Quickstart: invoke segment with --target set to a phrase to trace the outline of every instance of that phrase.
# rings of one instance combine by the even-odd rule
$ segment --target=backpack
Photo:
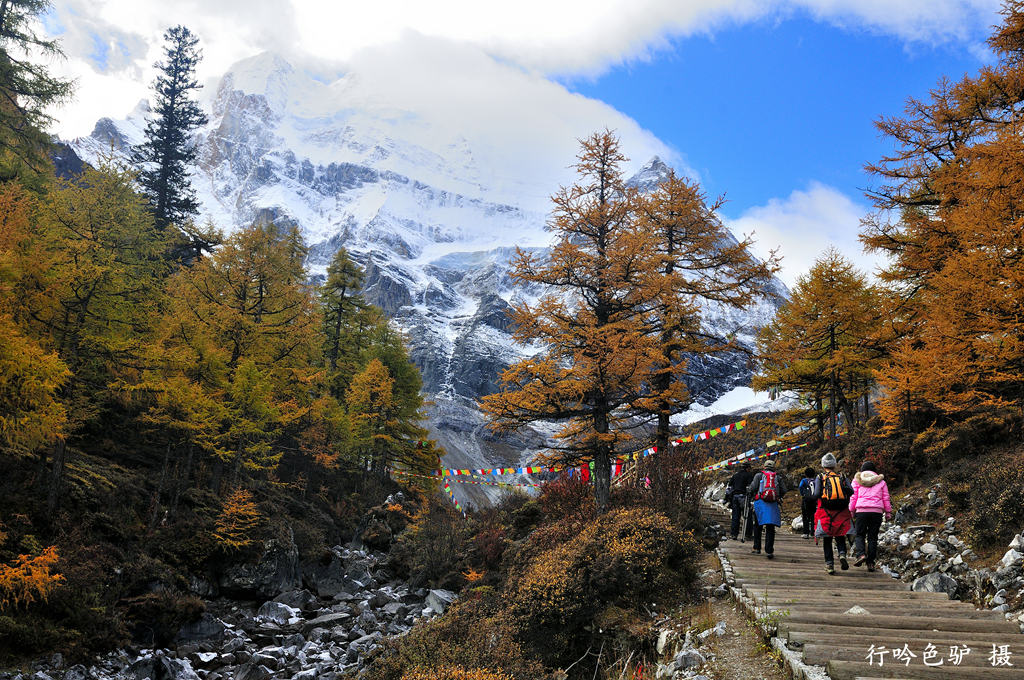
[[[831,510],[841,509],[848,505],[849,497],[844,481],[834,470],[821,474],[822,484],[822,493],[821,497],[823,506]]]
[[[761,491],[755,497],[756,500],[761,500],[767,502],[778,502],[778,494],[776,480],[776,473],[766,470],[762,472],[763,478]]]
[[[799,489],[801,497],[806,498],[810,498],[813,494],[813,479],[805,478],[800,481],[799,485]]]

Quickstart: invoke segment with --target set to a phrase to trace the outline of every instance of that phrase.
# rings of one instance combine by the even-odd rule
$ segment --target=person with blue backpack
[[[801,513],[803,524],[803,537],[806,541],[810,539],[814,525],[814,516],[817,506],[817,502],[813,496],[813,485],[815,476],[815,472],[813,468],[809,467],[803,472],[803,477],[799,483],[798,488],[801,498]]]
[[[776,528],[781,525],[780,500],[787,490],[783,479],[775,470],[775,459],[769,458],[764,463],[761,471],[757,473],[747,490],[749,496],[753,497],[753,505],[756,518],[756,525],[754,531],[754,544],[752,552],[756,554],[761,554],[762,529],[764,533],[764,549],[767,559],[774,559],[774,544]]]

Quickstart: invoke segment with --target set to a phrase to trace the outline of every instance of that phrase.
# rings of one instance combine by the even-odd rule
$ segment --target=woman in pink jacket
[[[855,527],[856,531],[855,548],[856,559],[855,566],[861,566],[866,560],[868,571],[874,571],[877,554],[878,535],[884,515],[887,519],[892,513],[889,491],[883,475],[877,474],[873,463],[869,461],[863,464],[853,480],[852,486],[854,491],[849,504],[849,510],[855,514]]]

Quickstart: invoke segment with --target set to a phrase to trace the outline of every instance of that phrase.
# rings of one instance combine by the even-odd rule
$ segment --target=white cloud
[[[783,256],[780,278],[792,288],[798,276],[807,272],[815,261],[828,247],[833,246],[865,273],[872,273],[885,261],[881,256],[865,253],[858,239],[861,219],[870,208],[855,202],[835,188],[813,181],[805,191],[793,191],[786,199],[772,199],[765,205],[752,208],[735,220],[727,220],[727,225],[737,234],[751,234],[756,241],[754,251],[764,257],[774,248]]]
[[[547,75],[593,74],[624,60],[647,58],[671,39],[768,16],[780,16],[797,10],[834,24],[892,34],[906,40],[937,42],[955,40],[974,44],[994,21],[999,0],[933,0],[929,2],[893,2],[889,0],[521,0],[511,4],[475,0],[379,0],[359,3],[318,0],[161,0],[57,0],[48,24],[59,28],[69,60],[57,69],[80,80],[78,102],[58,113],[61,135],[86,133],[98,116],[129,110],[146,91],[153,76],[152,63],[161,57],[161,33],[169,26],[183,22],[201,37],[205,59],[199,70],[200,79],[211,82],[237,60],[267,50],[281,53],[294,63],[309,60],[329,69],[367,49],[396,42],[412,33],[474,47],[498,60]]]

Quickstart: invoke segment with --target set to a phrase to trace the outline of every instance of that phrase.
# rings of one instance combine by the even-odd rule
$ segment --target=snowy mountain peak
[[[529,173],[513,173],[498,147],[481,140],[479,131],[459,129],[380,90],[380,82],[353,71],[327,82],[293,66],[276,54],[266,53],[241,61],[222,77],[212,102],[208,123],[195,137],[200,161],[191,178],[201,204],[200,221],[209,220],[227,230],[265,220],[297,225],[311,249],[307,264],[314,277],[321,275],[337,248],[343,245],[366,270],[364,297],[384,310],[404,332],[433,406],[429,426],[449,454],[444,463],[457,467],[486,467],[529,460],[545,444],[547,431],[498,440],[486,430],[476,399],[497,389],[501,370],[541,348],[518,345],[510,334],[509,307],[538,293],[513,284],[509,271],[514,246],[542,251],[552,236],[545,229],[551,186]],[[148,107],[138,107],[124,120],[102,119],[91,136],[69,144],[86,162],[142,141]],[[749,381],[750,370],[743,357],[723,356],[704,360],[689,389],[704,404]],[[770,319],[775,307],[767,302],[750,310],[706,309],[704,322],[748,345],[755,330]],[[643,192],[653,190],[670,169],[656,156],[628,181]],[[488,487],[459,488],[459,497],[480,502]]]
[[[626,182],[627,186],[635,188],[644,193],[654,191],[661,182],[668,178],[672,170],[659,156],[654,156]]]

